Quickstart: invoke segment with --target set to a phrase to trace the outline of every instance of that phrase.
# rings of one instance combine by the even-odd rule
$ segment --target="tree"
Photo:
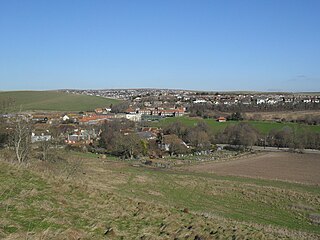
[[[225,141],[230,144],[234,145],[247,147],[252,146],[256,143],[258,138],[258,134],[256,130],[251,126],[249,124],[243,123],[239,123],[241,124],[231,125],[226,128],[223,133]]]
[[[121,119],[117,120],[111,121],[106,121],[102,127],[102,132],[100,137],[99,146],[110,150],[114,147],[113,144],[115,140],[118,136],[116,135],[119,133],[123,130],[125,129],[134,127],[134,123],[133,122],[126,119]]]
[[[112,105],[111,110],[111,112],[116,113],[124,113],[129,107],[129,102],[123,101],[125,102],[123,102],[116,104]]]
[[[228,118],[229,120],[240,121],[244,119],[241,113],[239,112],[234,112],[236,113],[232,113],[230,117]]]
[[[185,136],[187,128],[182,122],[178,121],[176,121],[164,127],[163,131],[165,135],[173,134],[177,135],[179,138],[183,138]]]
[[[194,146],[196,150],[202,150],[209,149],[211,144],[210,145],[210,140],[208,134],[204,131],[197,128],[194,128],[189,131],[188,132],[186,138],[188,142],[189,143],[193,146]]]
[[[141,139],[135,134],[130,134],[124,135],[124,130],[131,129],[134,127],[134,123],[125,119],[115,121],[109,121],[104,124],[102,132],[100,137],[99,146],[106,149],[110,153],[114,155],[123,157],[124,158],[131,158],[136,157],[141,154],[147,154],[147,144],[143,143]]]
[[[39,149],[40,147],[41,155],[41,160],[46,161],[48,161],[50,156],[50,149],[52,144],[51,140],[46,140],[48,141],[41,141],[40,144]]]
[[[293,147],[293,140],[294,138],[292,129],[289,127],[285,127],[277,131],[275,131],[273,138],[274,136],[274,143],[278,148],[283,147]]]
[[[113,143],[113,151],[112,149],[113,154],[120,156],[124,158],[128,158],[133,159],[131,158],[136,157],[143,153],[144,149],[140,138],[135,134],[123,135],[120,133],[115,135],[116,137],[114,142]]]
[[[166,135],[164,141],[167,146],[168,144],[168,151],[171,156],[175,154],[176,155],[187,153],[188,151],[187,147],[183,142],[177,135],[172,134],[170,135]]]
[[[8,136],[9,136],[5,128],[6,125],[3,118],[0,118],[0,148],[4,147],[8,142]]]
[[[11,144],[14,150],[15,155],[17,160],[19,164],[26,162],[29,156],[31,148],[31,124],[27,121],[23,119],[17,119],[15,123],[15,126],[11,135]]]
[[[0,134],[0,148],[4,147],[8,141],[8,135],[6,133],[2,132]]]

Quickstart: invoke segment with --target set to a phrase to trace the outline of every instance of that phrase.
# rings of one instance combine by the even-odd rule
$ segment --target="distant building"
[[[96,108],[95,111],[95,113],[100,114],[104,113],[103,112],[103,109],[101,108]]]
[[[71,134],[68,135],[66,140],[65,141],[67,144],[72,145],[77,145],[82,144],[86,145],[92,143],[93,143],[93,138],[97,137],[96,133],[93,131],[82,130],[80,131],[76,131],[75,133]]]
[[[70,117],[66,115],[65,114],[62,118],[63,121],[67,121],[70,120]]]
[[[31,137],[31,141],[32,143],[39,142],[49,141],[53,138],[52,137],[51,135],[47,135],[41,134],[42,135],[37,135],[34,133],[32,133]]]
[[[140,122],[141,120],[141,114],[126,114],[125,117],[126,119],[136,122]]]
[[[226,122],[228,120],[224,117],[220,117],[216,120],[219,122]]]

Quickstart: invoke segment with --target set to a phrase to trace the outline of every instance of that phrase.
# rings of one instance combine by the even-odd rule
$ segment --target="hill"
[[[47,163],[42,161],[31,162],[29,166],[17,166],[0,160],[0,215],[0,239],[7,239],[319,239],[319,226],[310,222],[309,216],[318,216],[319,208],[319,186],[278,181],[229,176],[220,176],[210,173],[195,173],[187,171],[164,170],[133,166],[128,162],[109,160],[102,161],[95,155],[66,152],[69,161],[73,158],[69,165],[65,162]],[[74,171],[73,163],[82,162],[78,171]]]
[[[10,91],[8,92],[0,92],[0,102],[10,98],[14,99],[16,108],[23,111],[30,110],[37,110],[60,111],[84,111],[93,110],[98,107],[106,107],[110,105],[119,102],[119,100],[105,98],[101,97],[93,96],[82,95],[72,94],[55,91]]]

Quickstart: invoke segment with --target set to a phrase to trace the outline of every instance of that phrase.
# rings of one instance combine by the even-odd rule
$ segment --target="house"
[[[91,116],[85,116],[80,119],[79,122],[82,125],[88,125],[101,124],[105,122],[107,120],[116,117],[113,115],[93,115]]]
[[[305,103],[311,103],[313,101],[309,98],[306,98],[302,100],[304,104]]]
[[[158,127],[142,127],[141,130],[142,132],[147,131],[152,132],[158,134],[160,131]]]
[[[136,122],[140,122],[141,120],[141,114],[126,114],[125,117],[126,119]]]
[[[267,103],[267,99],[263,98],[259,98],[261,99],[256,99],[256,104],[266,104]]]
[[[65,114],[62,118],[63,121],[65,122],[71,119],[70,118],[70,117],[66,115]]]
[[[150,131],[140,131],[142,132],[137,132],[137,135],[142,139],[149,140],[153,140],[157,138],[157,134],[154,133]]]
[[[192,102],[195,104],[202,103],[206,103],[207,101],[203,99],[197,99]]]
[[[34,133],[32,133],[31,136],[31,141],[32,143],[39,142],[50,141],[52,138],[52,136],[47,134],[48,135],[46,135],[42,133],[41,135],[37,135]]]
[[[226,122],[228,120],[224,117],[220,117],[216,120],[219,122]]]
[[[267,101],[268,104],[273,105],[278,103],[278,100],[277,100],[273,98],[269,98]]]
[[[172,134],[168,135],[163,135],[162,138],[161,143],[159,145],[160,149],[166,151],[170,151],[170,148],[172,144],[178,144],[182,146],[184,148],[189,148],[189,146],[181,139],[176,135],[175,134]]]
[[[86,130],[82,130],[80,131],[76,131],[72,134],[68,134],[67,139],[64,141],[68,144],[71,145],[88,144],[93,143],[92,135],[96,133],[92,132],[90,132]]]
[[[183,116],[185,113],[185,109],[183,108],[174,108],[172,109],[155,109],[152,113],[152,115],[157,115],[167,117],[172,117]]]
[[[138,111],[130,107],[124,111],[126,112],[124,113],[131,114],[136,114],[137,112]]]
[[[136,102],[141,102],[142,98],[140,97],[136,97],[136,99],[135,97],[133,101]]]
[[[96,114],[102,114],[103,113],[103,109],[101,108],[96,108],[95,111]]]
[[[39,115],[37,116],[38,115],[34,115],[32,118],[33,123],[44,123],[44,124],[48,122],[48,117]]]
[[[148,109],[139,109],[138,112],[139,114],[146,115],[152,115],[152,110]]]
[[[143,103],[145,107],[151,107],[152,106],[151,102],[145,102]]]

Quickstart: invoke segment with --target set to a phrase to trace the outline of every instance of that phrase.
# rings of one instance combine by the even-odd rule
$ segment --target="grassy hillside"
[[[98,107],[106,107],[112,104],[119,102],[118,100],[108,99],[101,97],[82,95],[70,94],[61,92],[53,91],[12,91],[8,92],[0,92],[0,102],[1,102],[9,98],[14,99],[16,108],[20,110],[21,106],[22,111],[31,110],[38,110],[61,111],[82,111],[93,110]]]
[[[320,230],[318,226],[310,223],[308,217],[310,212],[315,213],[319,212],[319,187],[274,181],[259,180],[236,177],[227,177],[205,174],[176,171],[163,171],[129,166],[127,163],[90,158],[85,157],[82,171],[70,178],[66,179],[54,165],[40,165],[27,167],[19,167],[0,161],[0,238],[17,239],[204,239],[319,239]],[[54,176],[43,172],[55,169]],[[44,174],[40,177],[39,172]]]
[[[268,121],[241,121],[243,122],[247,122],[258,130],[263,134],[267,134],[268,133],[273,129],[281,129],[284,127],[289,127],[297,130],[304,129],[310,131],[320,132],[320,126],[318,125],[307,125],[295,123],[280,123]],[[194,126],[198,122],[202,120],[200,118],[180,117],[177,117],[175,118],[168,118],[164,119],[159,122],[155,123],[152,123],[153,125],[158,126],[164,126],[176,121],[179,121],[189,126]],[[205,119],[202,121],[205,121],[212,129],[215,132],[223,131],[228,125],[238,124],[240,122],[234,121],[229,121],[224,123],[220,123],[216,121],[213,119]]]

